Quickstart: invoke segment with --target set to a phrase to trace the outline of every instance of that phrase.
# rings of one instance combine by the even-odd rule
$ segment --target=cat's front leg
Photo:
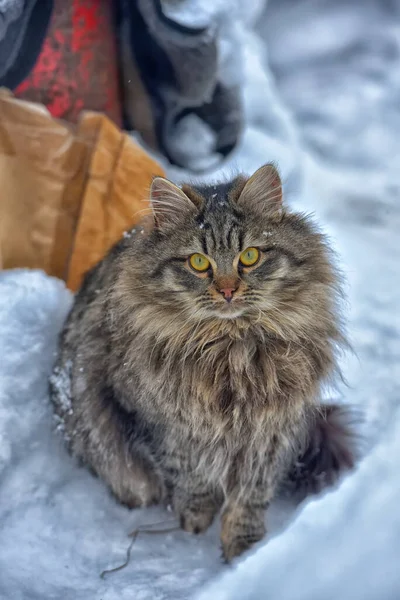
[[[227,496],[222,515],[221,541],[224,560],[228,562],[248,549],[263,538],[266,532],[265,523],[265,512],[275,493],[282,469],[282,451],[274,439],[265,454],[265,462],[259,465],[255,473],[249,473],[245,468],[239,469],[235,466],[236,479],[232,476],[232,486]]]
[[[221,506],[221,502],[214,490],[209,487],[197,477],[186,475],[178,484],[174,489],[173,498],[173,507],[175,512],[179,517],[181,528],[190,533],[198,534],[204,532],[212,523],[216,514]]]
[[[266,532],[264,518],[265,520],[265,511],[268,505],[268,501],[261,503],[249,498],[246,502],[237,500],[228,501],[223,513],[222,518],[221,540],[223,556],[226,562],[230,561],[241,554],[263,538]]]

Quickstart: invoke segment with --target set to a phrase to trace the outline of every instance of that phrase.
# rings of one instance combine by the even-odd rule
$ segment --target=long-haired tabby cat
[[[276,167],[267,164],[248,179],[241,176],[228,183],[202,187],[178,186],[160,177],[154,179],[150,194],[153,215],[139,227],[128,233],[86,277],[61,336],[59,357],[51,380],[52,398],[71,450],[104,479],[120,501],[132,507],[163,501],[171,503],[185,531],[204,532],[220,509],[222,521],[221,539],[224,557],[229,561],[264,536],[264,512],[282,480],[303,478],[310,483],[318,481],[321,474],[329,477],[353,462],[351,431],[340,406],[319,404],[321,385],[336,369],[336,351],[343,341],[338,318],[339,284],[326,240],[309,219],[283,208],[281,183]]]

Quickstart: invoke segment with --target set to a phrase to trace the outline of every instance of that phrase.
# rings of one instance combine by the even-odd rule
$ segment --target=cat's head
[[[158,177],[153,180],[150,194],[153,217],[153,228],[138,252],[144,293],[150,292],[153,303],[168,305],[195,320],[216,319],[270,322],[272,330],[275,322],[296,318],[300,324],[302,312],[311,311],[323,302],[328,301],[329,290],[335,283],[334,273],[323,237],[306,217],[291,213],[283,208],[281,179],[274,165],[268,164],[260,168],[251,178],[238,177],[230,183],[207,186],[184,186],[180,188],[164,178]]]

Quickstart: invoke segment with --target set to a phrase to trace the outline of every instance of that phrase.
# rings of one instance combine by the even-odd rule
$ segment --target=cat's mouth
[[[220,318],[227,319],[234,319],[239,317],[243,315],[244,311],[244,304],[238,300],[230,303],[226,302],[221,302],[214,306],[213,313]]]

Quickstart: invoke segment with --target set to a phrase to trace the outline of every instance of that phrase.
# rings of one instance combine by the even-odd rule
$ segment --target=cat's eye
[[[244,250],[240,255],[240,262],[242,266],[249,267],[255,265],[258,261],[260,257],[260,253],[258,249],[254,247],[249,247]]]
[[[203,255],[199,253],[195,253],[190,256],[189,259],[190,266],[196,271],[200,272],[204,272],[208,270],[210,267],[210,261]]]

